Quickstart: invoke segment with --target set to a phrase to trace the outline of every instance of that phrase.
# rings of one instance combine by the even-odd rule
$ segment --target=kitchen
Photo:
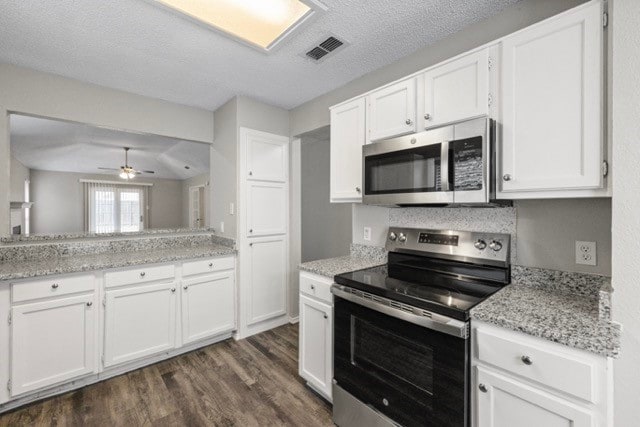
[[[419,21],[422,40],[411,40],[412,29],[397,26],[428,6],[408,2],[398,16],[386,17],[386,5],[372,4],[367,25],[347,27],[361,13],[351,4],[306,2],[301,24],[271,45],[245,41],[248,35],[223,36],[218,23],[207,26],[152,0],[114,6],[121,14],[59,5],[76,19],[68,30],[57,28],[55,16],[42,14],[35,3],[20,6],[8,1],[0,51],[0,107],[3,111],[0,192],[8,208],[0,211],[0,312],[9,322],[0,335],[0,424],[84,424],[377,425],[634,425],[637,405],[637,292],[634,285],[637,253],[637,122],[636,47],[638,6],[629,1],[522,1],[455,2],[458,14],[435,2]],[[148,78],[117,66],[142,60],[169,72],[156,55],[165,50],[232,78],[212,92],[209,77],[193,70],[188,83],[175,72]],[[149,14],[148,25],[175,25],[174,39],[137,34],[128,6]],[[120,47],[91,59],[90,51],[115,35],[91,31],[80,17],[121,30]],[[37,180],[46,173],[70,176],[71,185],[52,208],[43,196],[59,189],[61,180]],[[147,52],[123,57],[123,38],[135,36],[135,46],[148,46]],[[239,66],[232,69],[197,53],[215,51]],[[33,49],[39,43],[66,60],[67,67]],[[377,42],[390,54],[368,62],[358,54],[376,52]],[[49,215],[65,208],[79,217],[70,227],[62,224],[71,214]],[[40,231],[45,213],[57,224]],[[285,78],[275,61],[292,67]],[[85,59],[96,68],[72,67]],[[51,44],[42,35],[45,28],[53,34]],[[428,25],[444,19],[450,28]],[[106,205],[113,216],[96,215]],[[257,75],[274,83],[259,86]],[[292,52],[308,50],[307,60]]]

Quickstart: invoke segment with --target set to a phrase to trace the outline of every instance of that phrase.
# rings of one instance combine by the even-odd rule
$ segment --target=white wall
[[[78,180],[83,179],[111,180],[110,175],[31,170],[31,199],[34,203],[31,212],[31,233],[38,234],[46,234],[84,231],[84,198],[83,185]],[[145,182],[154,184],[149,190],[149,228],[182,228],[182,181],[165,179],[141,179],[137,182]]]
[[[0,64],[0,236],[9,233],[9,180],[10,160],[9,113],[13,112],[73,121],[135,132],[140,132],[210,143],[213,141],[213,113],[206,110],[185,106],[132,94],[7,64]]]
[[[614,398],[615,426],[621,427],[638,425],[640,418],[640,219],[640,173],[638,169],[640,162],[640,79],[640,2],[636,0],[612,0],[611,31],[613,50],[612,79],[613,83],[611,120],[613,140],[613,186],[612,225],[613,233],[612,278],[614,290],[613,311],[614,319],[623,325],[621,357],[614,362],[615,384]]]
[[[301,150],[301,170],[303,171],[301,183],[301,231],[302,239],[301,258],[302,262],[348,255],[352,238],[351,221],[351,204],[330,204],[329,186],[330,182],[330,145],[328,140],[314,140],[307,142],[303,136]]]

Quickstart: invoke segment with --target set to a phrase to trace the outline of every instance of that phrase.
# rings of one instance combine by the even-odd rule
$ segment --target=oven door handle
[[[468,323],[405,304],[396,302],[382,297],[376,296],[357,290],[351,291],[352,288],[341,285],[333,284],[330,291],[336,296],[373,310],[410,323],[460,338],[468,339],[469,333]],[[394,304],[401,305],[404,309],[396,308],[390,304]]]

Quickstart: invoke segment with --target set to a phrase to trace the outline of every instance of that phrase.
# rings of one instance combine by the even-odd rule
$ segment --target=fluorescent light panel
[[[154,0],[159,3],[205,24],[216,28],[254,45],[266,50],[285,33],[314,11],[311,7],[299,0]]]

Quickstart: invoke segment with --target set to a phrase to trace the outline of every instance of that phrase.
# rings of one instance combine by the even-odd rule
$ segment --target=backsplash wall
[[[565,271],[593,273],[611,276],[611,210],[610,199],[572,199],[570,200],[536,200],[515,202],[512,208],[390,208],[353,204],[353,243],[380,246],[384,246],[386,239],[386,231],[389,226],[398,226],[495,232],[508,233],[512,235],[512,262],[517,265]],[[575,265],[575,244],[576,240],[596,241],[597,245],[597,266]],[[372,227],[372,241],[363,241],[363,227]]]

